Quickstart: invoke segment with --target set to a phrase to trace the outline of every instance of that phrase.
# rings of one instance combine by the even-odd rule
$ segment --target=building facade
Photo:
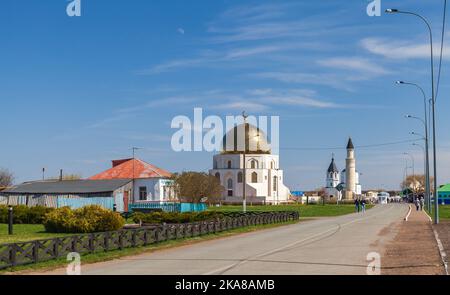
[[[90,180],[119,179],[131,179],[132,183],[131,188],[127,191],[124,192],[124,211],[128,211],[128,205],[132,203],[153,202],[161,202],[176,201],[176,198],[173,187],[173,182],[170,178],[172,173],[136,158],[132,158],[128,159],[113,160],[111,168],[104,171],[89,178]]]
[[[340,173],[337,167],[335,162],[334,155],[333,156],[331,162],[327,170],[326,176],[326,180],[325,193],[327,198],[331,199],[336,198],[337,200],[341,200],[342,196],[342,194],[339,186],[341,183]]]
[[[252,125],[246,124],[245,133],[245,142],[246,150],[239,151],[236,138],[238,133],[239,128],[245,129],[238,126],[231,130],[224,136],[223,143],[223,151],[213,157],[213,169],[209,169],[209,173],[217,178],[225,189],[222,196],[222,201],[228,203],[237,203],[242,202],[244,194],[244,184],[245,186],[245,194],[247,202],[259,203],[278,204],[288,202],[290,195],[290,191],[283,183],[284,175],[279,163],[279,156],[271,154],[270,148],[262,131]],[[231,148],[227,148],[227,140],[229,145],[232,139],[234,143]]]

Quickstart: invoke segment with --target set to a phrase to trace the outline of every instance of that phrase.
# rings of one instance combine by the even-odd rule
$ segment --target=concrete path
[[[433,231],[429,216],[423,211],[417,211],[415,206],[411,204],[412,211],[407,221],[398,224],[392,229],[396,234],[394,239],[388,244],[382,258],[383,266],[382,274],[393,275],[409,275],[413,274],[430,275],[440,275],[445,274],[445,272],[437,243]]]
[[[87,265],[82,265],[82,274],[97,275],[142,274],[181,274],[185,275],[194,274],[366,274],[367,260],[367,254],[371,252],[382,252],[386,243],[392,240],[393,236],[389,229],[393,223],[401,222],[408,211],[408,206],[403,204],[378,205],[364,214],[360,213],[308,221],[276,228],[258,231],[199,243],[120,259],[112,261]],[[64,274],[66,269],[60,269],[43,274]]]

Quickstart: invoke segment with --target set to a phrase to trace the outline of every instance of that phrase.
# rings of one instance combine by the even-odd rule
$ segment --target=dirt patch
[[[394,230],[398,232],[393,241],[388,244],[382,256],[382,274],[389,275],[405,275],[409,274],[422,275],[441,275],[445,273],[443,265],[433,231],[432,226],[424,212],[412,211],[408,221],[404,221],[396,225]]]
[[[436,225],[433,225],[433,228],[437,231],[439,238],[441,241],[445,252],[447,256],[444,258],[448,265],[449,261],[450,249],[450,220],[445,220]]]

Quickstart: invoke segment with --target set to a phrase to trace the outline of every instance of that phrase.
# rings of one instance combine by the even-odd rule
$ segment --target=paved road
[[[271,274],[365,274],[367,265],[366,257],[368,253],[373,251],[381,253],[386,243],[393,239],[393,234],[389,229],[395,222],[401,222],[408,210],[407,205],[399,204],[378,205],[364,214],[353,214],[337,217],[307,221],[296,224],[229,237],[199,243],[120,259],[112,261],[82,266],[82,274],[96,275],[101,274],[113,275],[120,274]],[[54,274],[64,274],[65,270],[61,269],[49,273]]]

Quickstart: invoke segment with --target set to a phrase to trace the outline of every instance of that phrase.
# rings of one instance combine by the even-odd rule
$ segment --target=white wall
[[[172,181],[167,179],[157,178],[148,178],[144,179],[134,179],[134,197],[134,202],[144,201],[139,199],[139,187],[146,187],[147,193],[147,197],[145,201],[167,201],[170,193],[169,192],[170,188],[168,186]],[[164,187],[166,187],[166,196],[164,196]]]

